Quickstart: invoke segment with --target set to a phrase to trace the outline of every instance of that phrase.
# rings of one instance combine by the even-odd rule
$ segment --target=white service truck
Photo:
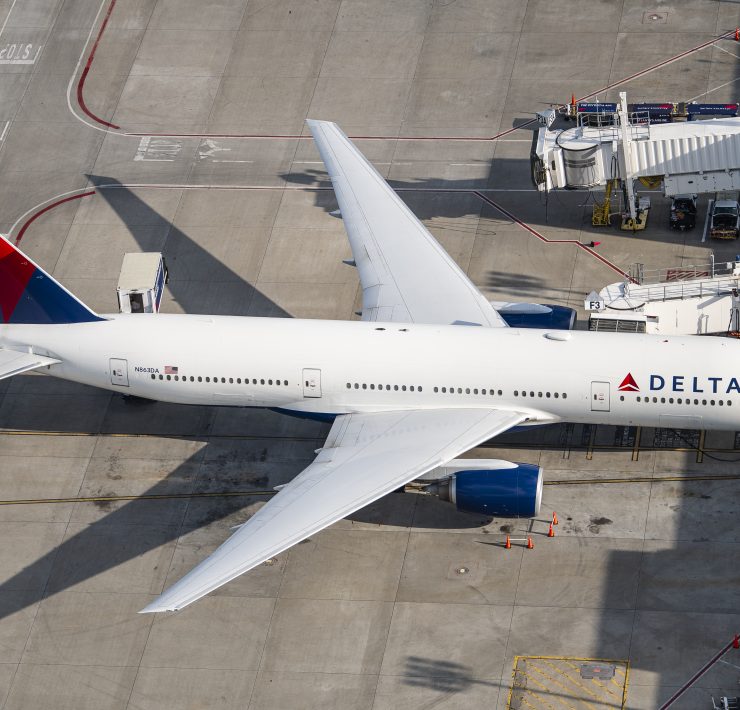
[[[120,312],[125,313],[158,313],[164,288],[168,280],[168,272],[162,253],[126,253],[124,257],[119,279],[117,290]]]

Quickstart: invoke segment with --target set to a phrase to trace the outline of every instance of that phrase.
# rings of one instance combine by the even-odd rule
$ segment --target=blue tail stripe
[[[54,324],[88,322],[104,320],[91,311],[40,269],[36,268],[12,314],[9,323],[22,324]]]

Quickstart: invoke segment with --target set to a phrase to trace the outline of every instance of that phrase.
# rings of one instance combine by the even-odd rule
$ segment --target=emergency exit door
[[[321,385],[321,371],[318,369],[311,369],[307,368],[303,370],[303,395],[307,398],[319,398],[322,396]]]
[[[610,411],[610,384],[607,382],[593,381],[591,384],[591,411]]]
[[[110,361],[110,371],[111,381],[113,385],[125,386],[129,386],[127,364],[127,360],[111,358]]]

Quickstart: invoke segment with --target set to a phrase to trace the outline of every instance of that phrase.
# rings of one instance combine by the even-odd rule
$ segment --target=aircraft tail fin
[[[63,286],[25,255],[15,245],[0,235],[0,324],[58,324],[88,322],[104,320],[84,304]]]

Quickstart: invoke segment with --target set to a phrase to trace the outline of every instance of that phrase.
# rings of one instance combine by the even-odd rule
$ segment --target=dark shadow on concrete
[[[484,685],[498,688],[500,684],[476,679],[472,675],[470,667],[456,662],[413,656],[407,656],[403,676],[404,685],[427,688],[444,694],[459,693],[464,691],[472,685]]]
[[[530,298],[535,298],[541,300],[543,291],[546,290],[550,293],[554,292],[563,294],[563,298],[567,300],[569,293],[569,289],[563,288],[555,288],[548,286],[544,278],[527,275],[514,274],[509,272],[489,271],[486,275],[486,286],[487,290],[496,290],[500,289],[509,292],[515,293],[523,299]]]
[[[174,299],[186,313],[212,315],[290,317],[292,316],[199,245],[184,232],[170,222],[163,251],[170,272],[169,289]],[[166,221],[132,191],[114,178],[106,176],[88,175],[87,177],[128,228],[134,238],[141,243],[137,226]],[[207,276],[203,279],[191,279],[184,276],[178,259],[187,259],[190,264],[197,265],[198,270]],[[219,297],[219,289],[223,289],[226,284],[231,287],[228,300]],[[232,290],[235,285],[239,289],[236,293]],[[132,221],[131,214],[136,215],[136,219]]]

